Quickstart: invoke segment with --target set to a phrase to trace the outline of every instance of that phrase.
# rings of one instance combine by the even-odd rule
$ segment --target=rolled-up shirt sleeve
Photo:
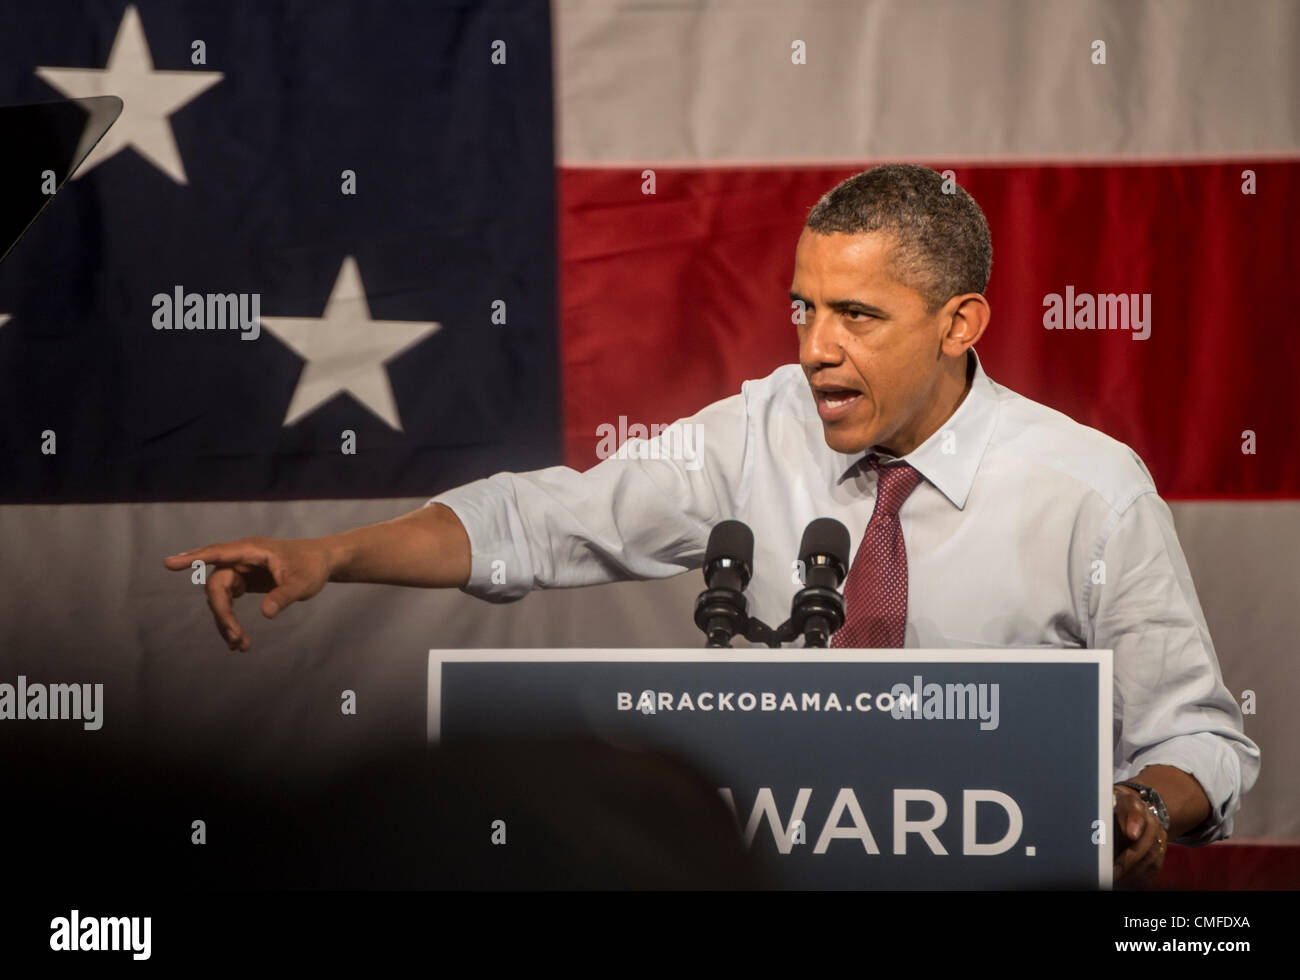
[[[1240,707],[1222,681],[1220,668],[1168,507],[1153,491],[1139,494],[1125,509],[1113,513],[1100,550],[1105,581],[1093,586],[1088,605],[1093,628],[1092,647],[1114,650],[1115,766],[1119,779],[1133,778],[1147,765],[1170,765],[1195,776],[1209,800],[1211,811],[1206,821],[1174,842],[1196,847],[1229,836],[1241,797],[1256,781],[1260,762],[1259,747],[1245,735]]]
[[[617,451],[583,473],[562,465],[524,473],[499,473],[432,497],[425,506],[440,502],[455,512],[467,531],[472,553],[471,574],[463,592],[493,602],[513,602],[535,589],[580,587],[631,579],[665,578],[701,566],[711,526],[737,512],[751,444],[746,382],[741,393],[712,404],[646,438],[629,438]]]

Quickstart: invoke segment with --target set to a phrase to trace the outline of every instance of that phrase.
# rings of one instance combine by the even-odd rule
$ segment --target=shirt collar
[[[996,422],[997,402],[993,383],[985,373],[973,347],[969,352],[975,364],[970,389],[957,409],[941,427],[909,454],[901,458],[944,494],[957,509],[964,508],[976,473],[992,434]],[[870,453],[859,452],[850,454],[834,453],[837,458],[837,485],[850,477]],[[891,460],[895,458],[881,452],[882,459]]]

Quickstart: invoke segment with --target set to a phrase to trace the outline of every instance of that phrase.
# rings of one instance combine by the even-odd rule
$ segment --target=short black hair
[[[845,179],[823,196],[810,211],[805,227],[820,234],[886,232],[895,236],[894,268],[899,277],[923,296],[932,315],[951,297],[966,293],[984,293],[991,272],[992,250],[990,234],[984,214],[972,197],[952,180],[950,192],[944,192],[945,176],[933,170],[912,164],[884,164]]]

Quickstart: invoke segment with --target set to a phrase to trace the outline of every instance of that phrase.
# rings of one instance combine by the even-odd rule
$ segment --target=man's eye
[[[873,315],[864,311],[858,310],[847,310],[844,314],[852,319],[868,319],[873,317]]]

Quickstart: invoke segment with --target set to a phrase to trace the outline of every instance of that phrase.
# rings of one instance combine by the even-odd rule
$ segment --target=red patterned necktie
[[[874,453],[866,459],[878,475],[877,497],[875,507],[849,572],[845,586],[846,622],[831,638],[831,647],[860,648],[895,648],[903,646],[908,598],[908,569],[906,551],[898,514],[901,505],[919,483],[921,476],[915,469],[904,463],[881,467]]]

